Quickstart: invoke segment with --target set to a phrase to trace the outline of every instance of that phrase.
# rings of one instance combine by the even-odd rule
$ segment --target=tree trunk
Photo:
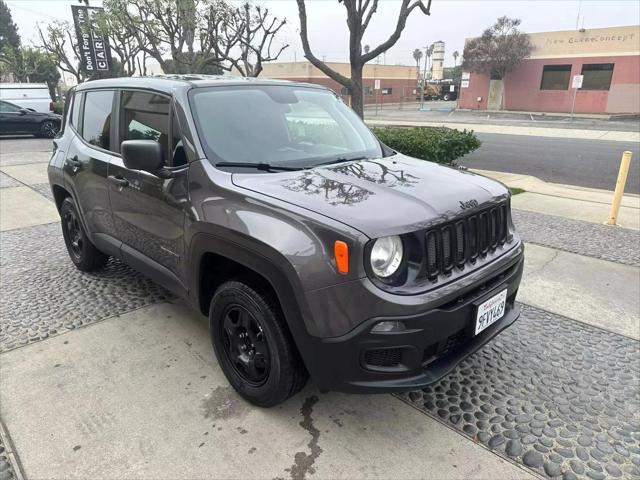
[[[351,96],[351,108],[362,118],[364,118],[364,107],[363,76],[363,65],[351,65],[351,86],[348,88]]]

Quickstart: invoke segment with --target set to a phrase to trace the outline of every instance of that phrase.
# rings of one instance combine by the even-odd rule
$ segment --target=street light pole
[[[425,47],[425,63],[423,73],[423,77],[421,93],[421,105],[420,109],[423,110],[424,108],[424,101],[426,82],[426,76],[428,57],[427,53],[429,46]]]

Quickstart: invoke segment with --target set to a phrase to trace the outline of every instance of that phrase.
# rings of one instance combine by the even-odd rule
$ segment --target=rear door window
[[[79,121],[80,111],[82,103],[82,93],[77,92],[69,99],[72,103],[71,108],[69,120],[70,124],[78,131],[80,131],[80,125]]]
[[[98,90],[85,92],[84,112],[82,126],[82,137],[90,144],[106,150],[110,150],[111,138],[111,122],[114,91],[110,90]]]

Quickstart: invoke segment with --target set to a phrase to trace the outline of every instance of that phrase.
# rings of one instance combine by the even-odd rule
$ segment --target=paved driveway
[[[400,395],[360,396],[318,392],[312,381],[303,391],[278,408],[266,410],[247,405],[229,386],[216,363],[208,337],[206,319],[176,300],[172,295],[118,261],[111,260],[103,271],[87,275],[72,268],[62,242],[57,213],[43,182],[49,143],[27,139],[0,141],[2,212],[12,215],[2,226],[0,241],[0,416],[8,435],[0,435],[0,479],[21,474],[5,460],[18,459],[27,478],[529,478],[543,476],[571,478],[640,477],[639,359],[638,342],[623,324],[616,333],[561,315],[576,311],[559,307],[555,313],[524,304],[521,320],[438,383],[423,390]],[[613,238],[624,252],[638,246],[637,232],[618,230],[519,211],[515,217],[526,239],[545,245],[528,269],[540,277],[556,259],[543,257],[550,251],[565,251],[596,264],[599,272],[615,271],[632,279],[638,271],[634,254],[599,259],[598,243]],[[561,236],[540,235],[543,224],[562,230],[590,228],[591,242],[574,242]],[[524,296],[533,304],[554,308],[536,300],[538,277]],[[587,285],[577,294],[591,295]],[[25,212],[39,212],[37,220]],[[625,310],[637,308],[632,301]]]

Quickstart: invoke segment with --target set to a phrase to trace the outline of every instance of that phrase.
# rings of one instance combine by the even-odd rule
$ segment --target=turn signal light
[[[349,270],[349,260],[348,245],[343,241],[335,241],[334,246],[334,253],[337,267],[340,274],[348,274]]]

